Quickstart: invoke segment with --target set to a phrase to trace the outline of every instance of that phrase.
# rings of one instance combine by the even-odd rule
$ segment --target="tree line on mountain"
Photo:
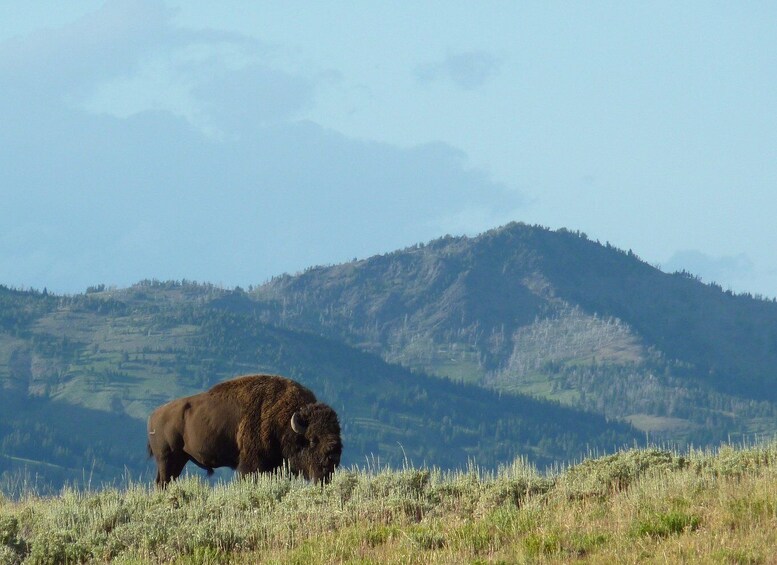
[[[445,238],[406,250],[334,267],[310,269],[298,277],[279,277],[247,292],[184,281],[146,281],[122,291],[98,285],[83,295],[65,296],[0,287],[0,333],[13,341],[13,348],[49,360],[62,371],[44,377],[55,380],[84,374],[95,391],[104,383],[123,381],[131,388],[133,376],[152,366],[182,390],[201,390],[237,374],[260,371],[280,373],[302,381],[343,415],[347,463],[362,463],[362,456],[376,453],[387,463],[401,465],[405,457],[443,467],[464,467],[470,459],[489,467],[523,454],[542,465],[579,456],[584,445],[608,450],[643,438],[633,428],[590,413],[624,416],[640,408],[652,416],[683,419],[692,424],[683,437],[697,445],[718,440],[729,433],[752,433],[754,420],[774,421],[777,387],[773,387],[773,367],[777,365],[777,304],[727,292],[683,274],[667,275],[637,259],[636,255],[590,241],[584,234],[517,225],[476,238]],[[404,321],[429,329],[430,345],[467,346],[482,371],[495,370],[510,354],[515,329],[555,310],[559,301],[630,325],[648,348],[662,352],[660,363],[650,358],[641,366],[600,363],[546,364],[542,369],[553,387],[577,392],[580,411],[563,409],[560,405],[450,382],[383,362],[390,347],[410,343],[417,332]],[[140,323],[160,339],[128,347],[105,364],[94,363],[96,344],[83,342],[66,332],[54,336],[35,324],[58,310],[89,315],[73,323]],[[0,418],[0,445],[6,457],[53,462],[64,469],[77,464],[85,447],[59,436],[40,409],[43,441],[31,446],[33,423],[4,410]],[[96,440],[91,447],[95,469],[116,470],[122,455]],[[165,339],[181,327],[197,328],[184,343]],[[128,456],[133,473],[145,469],[141,440],[140,461]],[[75,410],[70,421],[92,421]],[[636,400],[627,388],[647,392]],[[637,380],[655,376],[656,387]],[[33,402],[57,404],[44,397]]]
[[[640,437],[629,425],[608,422],[602,417],[519,396],[505,395],[416,373],[321,336],[264,324],[241,293],[216,293],[214,300],[184,300],[174,304],[154,296],[155,289],[138,289],[131,299],[107,298],[96,294],[55,298],[38,293],[23,293],[17,313],[3,330],[31,354],[61,368],[60,373],[41,376],[51,382],[39,398],[2,394],[8,405],[0,411],[0,462],[6,475],[25,467],[55,482],[82,480],[85,474],[100,480],[113,480],[127,472],[134,477],[148,472],[144,422],[120,414],[90,410],[48,398],[68,379],[78,374],[90,392],[113,382],[130,391],[136,376],[152,364],[164,364],[164,379],[170,379],[182,390],[200,391],[221,380],[250,372],[280,373],[303,382],[340,413],[345,444],[344,465],[363,464],[372,456],[385,465],[401,466],[405,460],[448,468],[465,468],[470,461],[489,469],[523,455],[542,466],[580,457],[588,445],[604,451],[632,443]],[[81,342],[67,335],[53,336],[34,323],[58,309],[73,314],[74,324],[104,324],[119,327],[120,316],[139,317],[160,336],[158,346],[124,350],[111,364],[91,364],[98,344]],[[165,337],[183,326],[197,328],[187,343],[172,345]],[[128,434],[120,441],[112,441],[119,428]],[[74,335],[84,328],[70,327]]]
[[[740,295],[722,291],[719,285],[708,285],[681,273],[667,274],[641,261],[633,254],[558,232],[550,232],[541,238],[542,259],[540,267],[562,297],[592,312],[614,316],[629,323],[648,344],[661,351],[667,358],[680,360],[692,366],[698,375],[716,390],[749,398],[777,401],[777,389],[774,385],[774,368],[777,364],[777,300],[757,300],[749,294]]]
[[[705,284],[683,273],[667,274],[641,260],[635,253],[589,240],[586,234],[515,224],[472,238],[443,238],[428,244],[348,264],[312,269],[298,276],[279,277],[254,290],[253,296],[263,305],[265,318],[290,327],[320,333],[391,356],[404,331],[411,335],[423,334],[439,346],[455,344],[474,346],[483,371],[496,370],[510,352],[510,337],[521,327],[565,307],[578,307],[589,314],[622,321],[635,331],[645,346],[692,367],[695,375],[714,390],[751,399],[777,401],[774,372],[777,361],[777,301],[723,291],[718,284]],[[489,337],[503,335],[501,350]]]

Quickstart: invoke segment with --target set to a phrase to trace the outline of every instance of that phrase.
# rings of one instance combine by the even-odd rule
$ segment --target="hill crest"
[[[314,268],[296,276],[281,276],[255,289],[251,296],[264,305],[266,320],[336,338],[413,369],[507,391],[519,391],[639,423],[645,431],[670,432],[668,437],[704,441],[734,433],[772,434],[777,430],[763,414],[775,414],[777,353],[777,302],[724,292],[717,284],[704,284],[687,273],[667,274],[641,260],[635,253],[590,240],[582,233],[514,223],[474,237],[444,237],[429,243],[347,264]]]
[[[0,385],[6,405],[0,420],[0,472],[19,468],[8,461],[35,461],[71,469],[80,449],[99,460],[106,477],[116,472],[117,452],[108,448],[114,435],[109,420],[128,432],[127,414],[138,424],[139,444],[130,451],[142,453],[142,420],[155,405],[240,374],[273,371],[300,380],[343,414],[346,447],[357,462],[370,453],[399,464],[407,454],[417,463],[459,467],[472,458],[487,466],[507,462],[520,453],[541,464],[575,458],[593,447],[603,451],[646,437],[671,443],[709,445],[732,437],[773,435],[777,430],[777,388],[772,367],[777,367],[777,303],[725,292],[683,273],[667,274],[640,260],[635,254],[595,242],[580,233],[512,223],[476,237],[447,237],[371,258],[280,276],[247,291],[185,281],[144,281],[124,290],[95,286],[83,295],[63,296],[0,287]],[[56,424],[46,421],[54,402],[75,429],[56,456]],[[19,431],[32,424],[45,427],[46,449]],[[91,445],[78,444],[78,437],[88,429]],[[130,463],[134,470],[145,468],[141,457]]]

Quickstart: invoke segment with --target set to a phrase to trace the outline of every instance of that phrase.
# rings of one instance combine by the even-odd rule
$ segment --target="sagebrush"
[[[0,498],[0,563],[156,563],[399,563],[662,562],[767,563],[777,552],[777,444],[680,453],[659,449],[626,450],[546,474],[520,460],[491,474],[474,467],[456,472],[410,467],[401,470],[341,468],[324,489],[282,473],[211,484],[195,476],[176,481],[163,491],[141,484],[95,491],[63,490],[58,496],[42,497],[28,492],[19,499]]]

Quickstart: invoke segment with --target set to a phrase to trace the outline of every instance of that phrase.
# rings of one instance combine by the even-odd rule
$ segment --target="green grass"
[[[681,431],[689,428],[694,425],[686,419],[650,415],[648,414],[632,414],[625,419],[638,429],[645,431],[654,432]]]
[[[65,489],[56,497],[39,497],[29,493],[16,500],[0,498],[0,562],[15,563],[301,563],[626,563],[643,562],[768,563],[777,552],[777,443],[755,447],[674,453],[656,449],[624,451],[610,456],[589,459],[551,475],[541,475],[520,460],[491,474],[474,469],[456,472],[409,468],[403,470],[341,469],[324,489],[284,475],[209,484],[197,477],[178,481],[162,492],[142,483],[90,492]]]

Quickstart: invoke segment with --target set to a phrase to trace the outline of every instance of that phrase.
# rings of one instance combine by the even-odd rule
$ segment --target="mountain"
[[[217,382],[241,374],[264,372],[285,374],[307,385],[340,414],[345,447],[343,464],[403,465],[404,460],[447,468],[464,468],[472,461],[489,469],[523,455],[541,466],[578,458],[590,449],[606,452],[641,437],[632,426],[555,403],[434,377],[386,361],[375,354],[314,333],[276,326],[264,320],[270,307],[240,289],[228,290],[186,282],[146,282],[118,291],[97,286],[83,295],[65,296],[0,288],[0,488],[10,489],[20,480],[57,486],[65,482],[98,484],[130,477],[148,479],[151,468],[145,452],[145,418],[154,407],[170,399],[206,389]]]
[[[639,259],[634,253],[589,240],[585,234],[514,223],[474,237],[447,237],[384,255],[277,277],[255,288],[228,290],[204,283],[146,281],[126,289],[95,287],[80,295],[62,296],[0,287],[0,475],[7,485],[21,475],[54,483],[114,480],[123,476],[146,477],[151,468],[145,456],[145,418],[154,407],[174,397],[194,393],[235,375],[262,372],[285,374],[302,382],[339,412],[344,430],[344,464],[425,464],[458,469],[471,463],[492,468],[522,455],[543,467],[646,440],[702,446],[732,439],[771,436],[777,431],[777,303],[708,286],[686,273],[667,274]]]
[[[313,268],[297,276],[281,276],[254,290],[251,296],[263,306],[262,318],[287,327],[320,334],[376,354],[391,363],[500,391],[525,393],[630,422],[659,440],[705,444],[743,435],[773,435],[777,429],[777,302],[725,292],[717,285],[706,285],[687,273],[666,274],[627,252],[592,241],[581,233],[513,223],[474,238],[448,237],[385,255],[341,265]]]

